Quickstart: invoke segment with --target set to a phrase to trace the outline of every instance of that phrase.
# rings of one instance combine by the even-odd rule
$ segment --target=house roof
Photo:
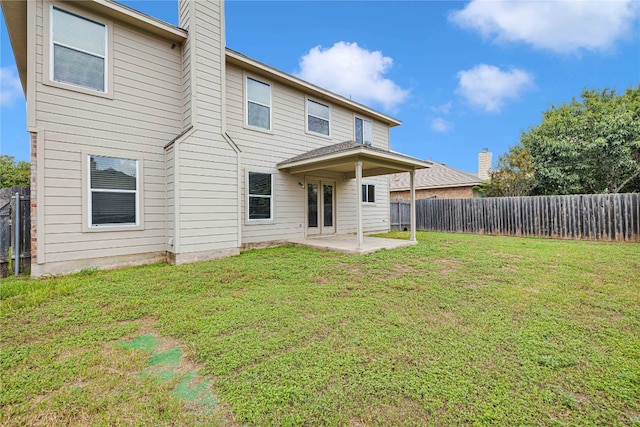
[[[291,86],[322,100],[323,99],[383,122],[391,126],[401,125],[401,121],[363,105],[279,70],[227,48],[225,56],[228,62],[240,65],[244,68],[267,76],[271,79]],[[155,35],[177,43],[182,43],[187,37],[187,31],[110,0],[91,0],[73,4],[98,14],[135,26]],[[23,89],[26,95],[27,57],[27,1],[0,0],[17,66]]]
[[[483,181],[476,175],[472,174],[453,168],[442,163],[432,162],[432,168],[417,170],[415,174],[415,188],[420,189],[458,187],[480,185]],[[390,177],[390,191],[396,191],[409,190],[410,186],[409,173],[398,173]]]
[[[325,171],[344,174],[345,179],[355,178],[355,165],[356,161],[362,161],[362,177],[383,175],[431,167],[431,162],[423,161],[403,154],[366,145],[353,141],[346,141],[312,150],[286,160],[278,164],[278,168],[292,174],[298,174],[315,171]]]
[[[334,104],[340,105],[385,123],[392,127],[402,124],[401,121],[337,94],[291,75],[233,50],[226,48],[226,60],[230,63],[239,65],[248,70],[262,74],[266,74],[270,79],[283,83],[322,100],[328,100]]]
[[[91,0],[93,1],[74,2],[74,6],[80,7],[97,14],[121,21],[142,29],[150,33],[174,42],[181,43],[187,38],[187,31],[110,0]],[[28,32],[27,13],[28,1],[0,0],[0,4],[4,15],[20,79],[25,93],[26,93],[27,60],[27,36]]]

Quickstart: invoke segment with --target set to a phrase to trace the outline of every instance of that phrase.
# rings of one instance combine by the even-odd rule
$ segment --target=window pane
[[[308,184],[307,188],[308,194],[307,193],[308,211],[308,227],[314,228],[318,226],[318,184]]]
[[[92,225],[113,224],[135,224],[136,220],[136,205],[135,201],[136,197],[135,193],[94,192],[93,192],[92,193]]]
[[[320,133],[325,135],[329,135],[329,122],[323,119],[317,118],[312,116],[308,116],[308,130],[314,132]]]
[[[57,43],[61,43],[70,47],[105,57],[105,41],[106,27],[103,25],[53,7],[53,41]]]
[[[262,128],[266,129],[270,129],[270,111],[269,113],[270,108],[252,102],[248,102],[248,125]]]
[[[249,219],[271,219],[271,197],[251,196],[249,198]]]
[[[329,227],[333,226],[333,185],[323,185],[323,199],[324,207],[323,205],[324,216],[324,220],[323,225]]]
[[[260,82],[250,78],[247,78],[247,100],[255,102],[269,106],[271,105],[271,86],[267,84]]]
[[[366,202],[367,200],[367,185],[363,184],[362,187],[362,202]]]
[[[355,134],[356,142],[363,143],[363,123],[362,119],[356,118],[355,121]]]
[[[105,88],[104,83],[104,67],[104,59],[58,45],[54,45],[54,70],[53,80],[59,82],[68,83],[104,92]]]
[[[125,159],[96,156],[90,156],[90,164],[91,188],[94,189],[136,190],[137,161]]]
[[[363,143],[366,145],[371,145],[372,143],[372,123],[369,121],[364,120],[363,131]]]
[[[271,174],[249,172],[249,195],[260,195],[271,196]]]
[[[319,103],[311,100],[307,100],[307,104],[308,114],[309,114],[328,120],[330,119],[330,110],[328,106]]]
[[[371,203],[374,203],[375,201],[375,186],[373,185],[368,185],[368,192],[367,201]]]

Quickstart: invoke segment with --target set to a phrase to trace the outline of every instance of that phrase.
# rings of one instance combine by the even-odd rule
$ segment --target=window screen
[[[138,173],[138,161],[118,158],[97,156],[89,156],[90,168],[90,191],[91,195],[90,212],[92,226],[107,225],[137,225]]]
[[[247,102],[247,125],[262,128],[267,130],[271,130],[271,86],[251,78],[246,78]]]
[[[66,83],[102,92],[106,91],[105,77],[106,59],[106,26],[54,7],[52,11],[52,71],[52,80],[59,82]]]
[[[307,131],[319,133],[325,135],[330,135],[330,107],[309,99],[307,101]]]
[[[263,173],[249,172],[248,177],[248,202],[249,220],[268,220],[272,219],[272,202],[273,198],[272,187],[272,174]]]

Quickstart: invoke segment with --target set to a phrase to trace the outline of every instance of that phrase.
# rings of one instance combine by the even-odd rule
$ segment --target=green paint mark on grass
[[[179,366],[181,358],[181,352],[180,348],[176,347],[161,353],[155,354],[149,358],[147,364],[150,366]]]
[[[132,340],[124,342],[119,345],[127,349],[139,349],[145,351],[151,352],[156,348],[158,344],[158,340],[156,336],[151,334],[146,335],[142,335]]]
[[[172,393],[179,398],[187,403],[194,405],[200,409],[208,412],[212,411],[217,403],[210,389],[211,380],[204,380],[192,386],[189,384],[192,384],[196,378],[196,373],[190,372],[176,387]]]
[[[163,382],[171,381],[179,375],[176,371],[170,368],[180,366],[182,357],[182,353],[179,346],[160,353],[155,353],[159,343],[158,336],[152,334],[142,335],[129,341],[122,342],[117,345],[127,349],[133,349],[154,352],[147,360],[147,368],[137,374],[141,376],[149,376]],[[212,380],[205,380],[197,376],[196,372],[191,371],[180,381],[171,393],[187,404],[195,407],[202,413],[211,413],[217,404],[217,402],[210,388]]]

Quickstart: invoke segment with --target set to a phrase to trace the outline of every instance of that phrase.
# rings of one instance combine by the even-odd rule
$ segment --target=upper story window
[[[69,84],[100,92],[107,92],[107,26],[52,6],[51,13],[51,24],[50,75],[52,81]]]
[[[355,141],[367,145],[372,145],[372,122],[367,120],[357,117],[355,119]]]
[[[308,99],[307,99],[306,107],[307,111],[307,131],[317,133],[328,136],[330,135],[330,106]]]
[[[89,155],[89,191],[90,195],[89,216],[91,226],[120,225],[139,225],[139,168],[137,160]]]
[[[246,115],[247,125],[267,130],[271,130],[271,85],[266,83],[261,82],[247,76],[246,81],[246,96],[247,102]]]

